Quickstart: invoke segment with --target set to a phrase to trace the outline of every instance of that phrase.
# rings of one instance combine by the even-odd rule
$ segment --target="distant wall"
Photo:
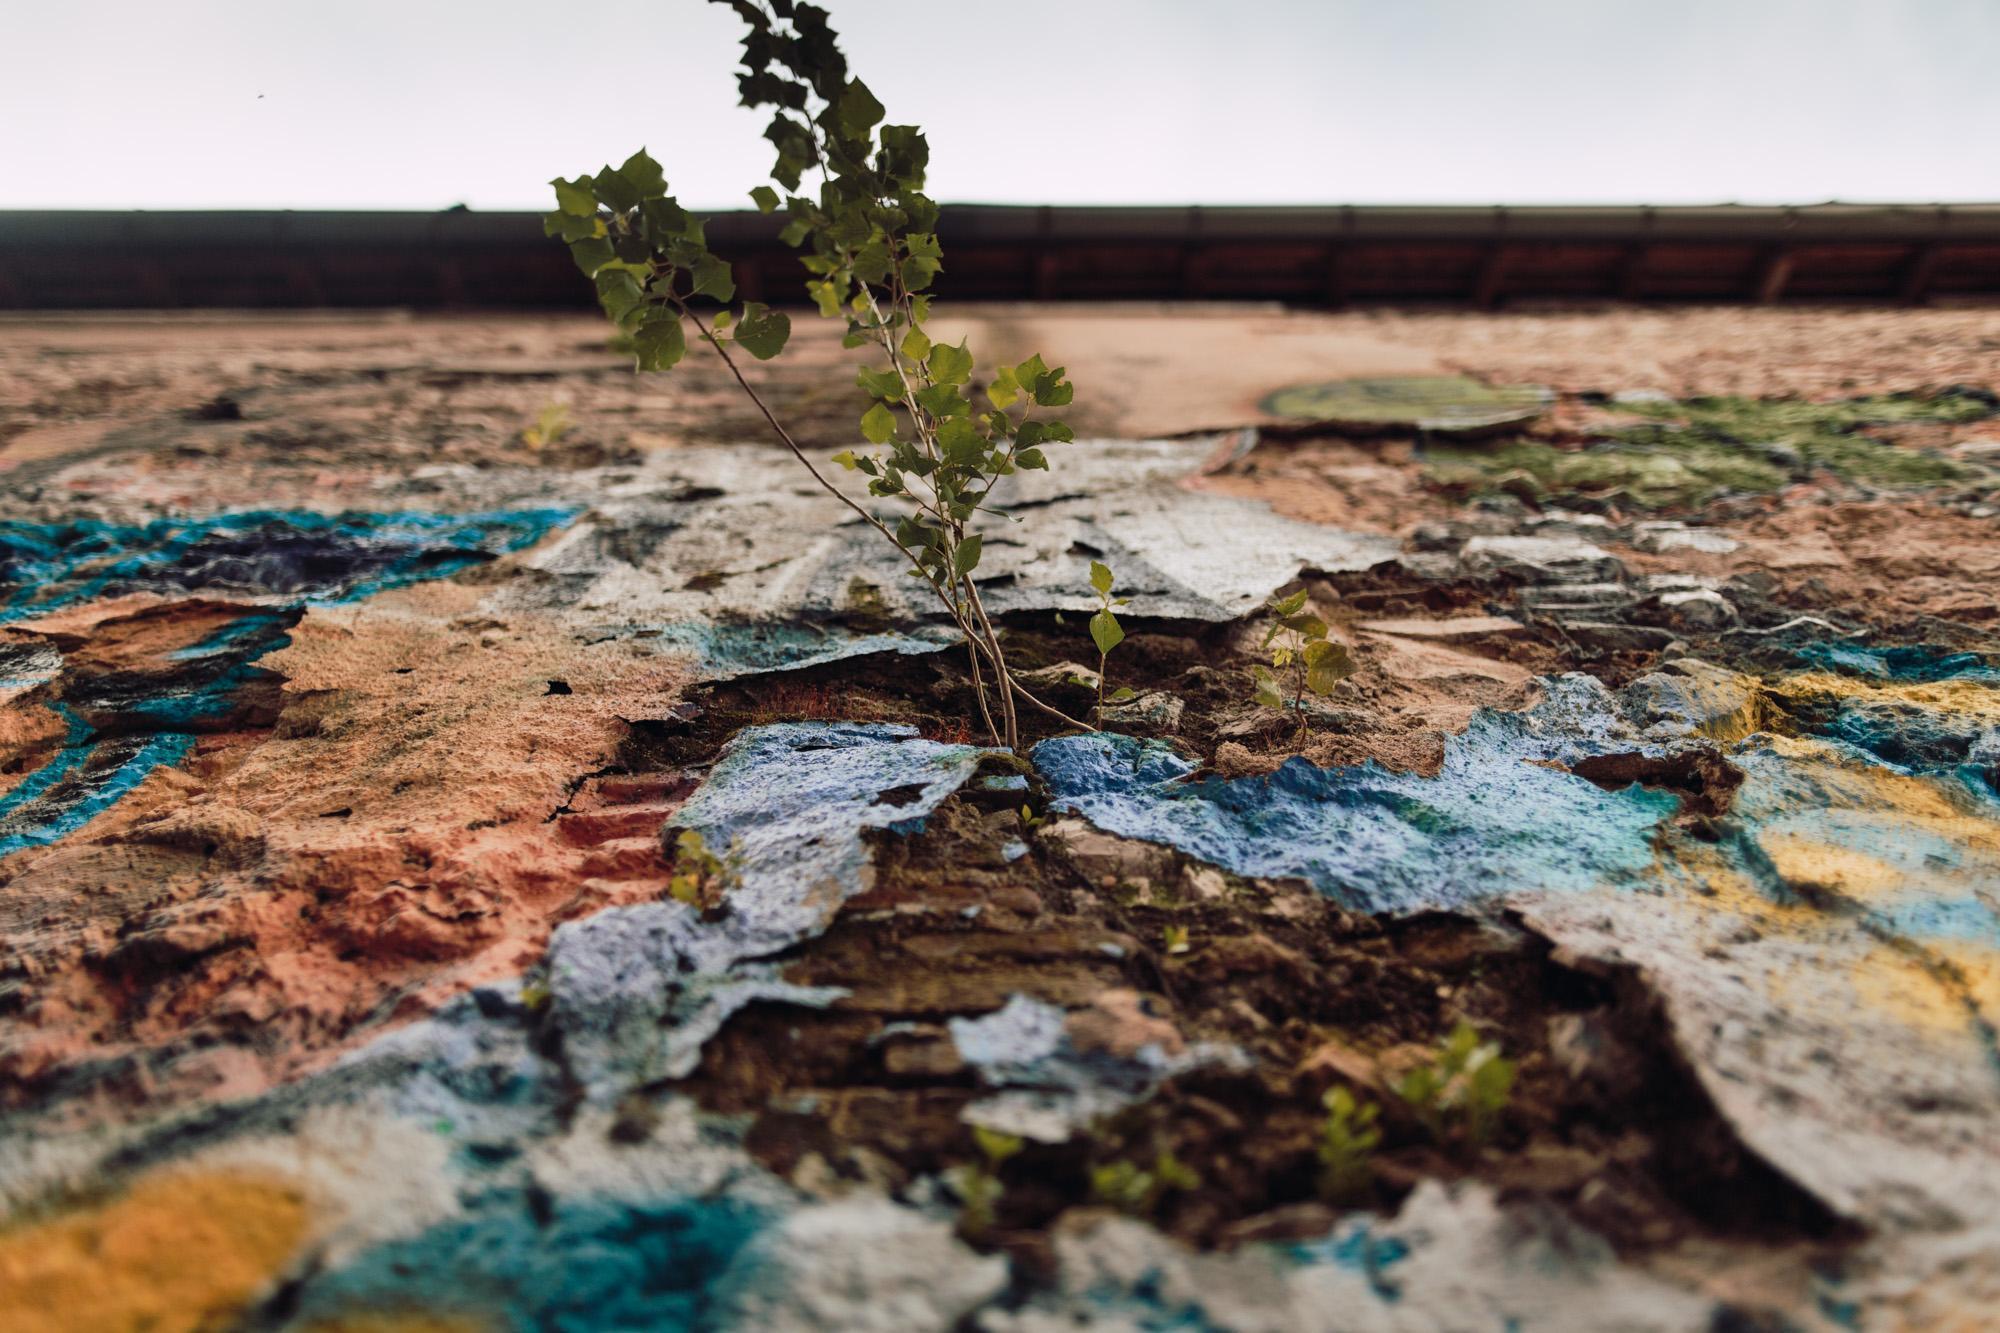
[[[1801,208],[1685,207],[1440,208],[1431,207],[1113,208],[946,206],[940,228],[949,264],[937,287],[949,298],[1003,300],[1250,299],[1325,306],[1431,302],[1492,306],[1523,300],[1682,302],[1842,301],[1916,303],[1932,299],[2000,297],[2000,205],[1862,206],[1831,204]],[[455,212],[0,212],[0,310],[346,307],[561,309],[589,307],[590,291],[534,214]],[[777,221],[750,212],[714,216],[708,232],[713,247],[734,259],[743,295],[775,302],[803,299],[794,254],[777,239]]]

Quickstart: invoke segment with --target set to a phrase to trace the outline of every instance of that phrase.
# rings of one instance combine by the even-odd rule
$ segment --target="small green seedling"
[[[1347,647],[1328,639],[1328,627],[1322,619],[1305,611],[1309,593],[1304,588],[1286,598],[1271,597],[1266,606],[1275,616],[1261,646],[1270,653],[1270,667],[1254,666],[1256,702],[1281,711],[1289,706],[1296,710],[1301,738],[1308,728],[1303,698],[1308,691],[1321,697],[1330,694],[1338,683],[1357,669]],[[1289,701],[1279,673],[1286,672],[1290,683]]]
[[[1457,1131],[1472,1148],[1483,1147],[1491,1137],[1508,1102],[1517,1072],[1516,1063],[1503,1058],[1498,1043],[1481,1042],[1477,1030],[1463,1019],[1439,1045],[1434,1062],[1407,1073],[1397,1086],[1397,1091],[1434,1138],[1442,1142]]]
[[[1191,1191],[1200,1188],[1200,1177],[1168,1150],[1161,1150],[1149,1171],[1123,1159],[1091,1168],[1090,1174],[1091,1198],[1096,1203],[1112,1207],[1135,1217],[1151,1216],[1168,1193]]]
[[[572,428],[566,404],[559,403],[549,403],[541,409],[534,424],[524,429],[520,435],[522,442],[532,450],[538,451],[556,444]]]
[[[1109,653],[1123,642],[1125,633],[1112,608],[1126,605],[1129,599],[1111,597],[1115,575],[1107,565],[1093,560],[1090,567],[1090,580],[1101,605],[1088,621],[1088,629],[1100,656],[1096,687],[1097,699],[1094,717],[1101,727],[1105,702],[1106,667]],[[1136,697],[1134,691],[1122,687],[1111,695],[1113,703]]]
[[[676,836],[674,864],[668,888],[671,897],[705,913],[714,911],[723,906],[728,892],[739,876],[734,852],[719,857],[710,850],[701,834],[694,829],[684,829]]]
[[[1372,1103],[1360,1103],[1347,1088],[1338,1086],[1328,1090],[1321,1101],[1328,1114],[1322,1123],[1317,1153],[1321,1166],[1319,1185],[1321,1195],[1329,1204],[1351,1200],[1365,1191],[1373,1178],[1372,1153],[1381,1141],[1382,1133],[1376,1125],[1380,1108]]]
[[[978,1236],[990,1231],[996,1220],[998,1203],[1006,1190],[997,1173],[1005,1162],[1021,1150],[1023,1144],[1019,1137],[994,1131],[983,1126],[974,1126],[974,1135],[982,1161],[959,1164],[944,1171],[944,1181],[961,1202],[960,1230],[969,1236]]]
[[[1191,948],[1189,927],[1178,925],[1170,925],[1163,928],[1163,938],[1165,950],[1169,955],[1179,955],[1188,953]]]

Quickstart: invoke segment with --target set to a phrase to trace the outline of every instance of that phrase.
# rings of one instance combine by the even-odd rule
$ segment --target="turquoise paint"
[[[1051,808],[1074,812],[1113,834],[1168,845],[1247,877],[1303,878],[1351,909],[1374,912],[1460,909],[1518,892],[1583,890],[1609,884],[1638,889],[1654,879],[1653,838],[1680,803],[1671,795],[1634,786],[1614,793],[1540,763],[1604,750],[1645,748],[1598,742],[1595,718],[1561,697],[1529,714],[1480,714],[1462,736],[1448,740],[1442,769],[1434,779],[1393,772],[1373,763],[1324,770],[1296,757],[1268,777],[1183,781],[1189,766],[1158,743],[1106,734],[1058,738],[1038,745],[1031,756],[1054,797]]]
[[[142,525],[115,525],[87,519],[61,525],[0,522],[0,623],[46,613],[93,598],[142,590],[176,594],[209,590],[283,598],[278,608],[253,608],[200,641],[167,656],[187,668],[170,686],[144,697],[70,700],[94,713],[118,716],[120,737],[94,740],[82,718],[64,706],[70,732],[56,756],[0,799],[0,856],[63,839],[132,791],[157,767],[180,762],[193,746],[193,732],[229,714],[235,693],[261,675],[255,660],[290,643],[288,631],[303,606],[356,600],[382,590],[449,575],[501,553],[529,546],[579,511],[543,508],[465,515],[411,512],[320,514],[309,511],[253,511],[196,519],[162,519]]]
[[[174,595],[208,590],[285,597],[294,605],[351,601],[390,588],[452,574],[495,555],[524,548],[575,516],[574,508],[533,508],[466,515],[402,512],[324,514],[305,510],[255,510],[198,518],[165,518],[131,526],[83,519],[65,523],[0,522],[0,623],[42,614],[99,597],[146,590]]]
[[[1887,681],[1927,683],[1955,679],[2000,682],[2000,671],[1979,655],[1967,652],[1953,652],[1925,645],[1870,647],[1853,643],[1824,641],[1807,644],[1793,651],[1795,656],[1808,666],[1848,675]]]
[[[1295,1244],[1289,1248],[1289,1257],[1300,1265],[1331,1264],[1366,1276],[1372,1291],[1386,1303],[1394,1303],[1403,1297],[1402,1285],[1389,1272],[1410,1256],[1410,1245],[1400,1237],[1379,1234],[1375,1220],[1366,1218],[1350,1221],[1323,1239]]]
[[[1883,766],[1870,755],[1847,755],[1852,766],[1801,763],[1754,736],[1733,748],[1729,757],[1746,775],[1733,803],[1725,845],[1764,895],[1786,906],[1801,902],[1799,894],[1779,877],[1764,843],[1794,842],[1859,855],[1881,879],[1848,906],[1879,933],[1907,940],[1965,940],[2000,945],[2000,913],[1990,902],[1990,885],[2000,881],[2000,859],[1953,835],[1951,826],[1933,827],[1909,819],[1866,773],[1865,765]],[[1919,776],[1955,815],[1990,822],[2000,819],[2000,809],[1946,773]]]
[[[632,1330],[676,1331],[707,1326],[712,1297],[740,1250],[767,1224],[765,1213],[733,1200],[669,1196],[661,1199],[561,1198],[530,1189],[504,1189],[471,1198],[464,1216],[362,1253],[343,1267],[317,1276],[305,1286],[296,1316],[300,1323],[381,1312],[472,1316],[511,1333],[628,1333]]]
[[[78,743],[79,728],[85,737],[89,730],[66,708],[60,708],[70,718],[70,742],[52,760],[0,798],[0,856],[60,840],[79,829],[132,791],[157,767],[180,762],[192,746],[193,736],[169,732],[149,737]]]

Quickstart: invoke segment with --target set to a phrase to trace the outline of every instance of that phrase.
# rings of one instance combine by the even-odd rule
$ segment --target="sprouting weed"
[[[1517,1071],[1516,1063],[1503,1058],[1498,1043],[1481,1042],[1476,1028],[1462,1020],[1440,1044],[1432,1063],[1408,1072],[1397,1086],[1397,1091],[1434,1138],[1442,1142],[1456,1132],[1475,1150],[1488,1142],[1508,1104]]]
[[[1308,730],[1303,698],[1308,691],[1321,697],[1330,694],[1338,683],[1357,670],[1347,646],[1328,640],[1328,627],[1322,619],[1305,611],[1309,593],[1304,588],[1285,598],[1273,597],[1266,604],[1274,618],[1261,645],[1270,653],[1270,666],[1253,666],[1256,702],[1279,711],[1291,706],[1297,714],[1301,738]],[[1291,689],[1288,700],[1285,687],[1287,681]]]
[[[1033,829],[1046,823],[1047,816],[1037,816],[1030,806],[1024,804],[1020,809],[1019,815],[1025,827]]]
[[[1091,584],[1099,600],[1099,609],[1089,618],[1088,629],[1100,656],[1096,687],[1097,700],[1094,718],[1102,726],[1105,701],[1106,670],[1109,653],[1123,642],[1125,636],[1122,626],[1114,613],[1114,607],[1126,605],[1129,599],[1112,597],[1114,572],[1102,562],[1092,561],[1090,568]],[[1132,690],[1122,688],[1111,696],[1115,702],[1134,697]]]
[[[710,850],[701,834],[694,829],[683,829],[676,837],[674,862],[668,892],[674,899],[707,913],[720,908],[739,877],[738,859],[733,850],[720,858]]]
[[[544,406],[539,413],[535,422],[520,433],[521,440],[529,449],[537,451],[554,445],[572,428],[566,404],[555,402]]]
[[[864,442],[830,459],[866,486],[866,501],[835,484],[741,371],[739,355],[765,362],[781,354],[791,335],[790,316],[759,301],[739,299],[733,264],[710,249],[704,223],[671,196],[662,165],[642,148],[618,166],[553,181],[556,208],[543,216],[545,233],[564,242],[610,318],[628,335],[637,369],[666,372],[682,360],[691,337],[711,346],[796,461],[837,501],[893,549],[897,563],[928,590],[963,640],[979,715],[998,747],[1019,750],[1022,705],[1085,731],[1091,728],[1034,696],[1013,673],[1002,636],[984,605],[979,580],[985,517],[998,511],[996,488],[1018,473],[1049,469],[1076,438],[1072,427],[1044,410],[1069,407],[1075,391],[1064,370],[1035,354],[1015,364],[990,366],[977,382],[971,348],[931,339],[932,284],[943,267],[938,205],[924,192],[930,148],[918,126],[891,123],[868,85],[852,75],[824,7],[781,0],[726,0],[745,25],[741,103],[772,113],[765,135],[776,152],[770,181],[748,191],[760,212],[781,219],[780,239],[801,251],[805,293],[821,315],[845,325],[844,347],[874,347],[876,364],[859,367],[856,383],[870,401],[856,424]]]
[[[1182,925],[1169,925],[1163,928],[1163,940],[1165,951],[1170,955],[1187,954],[1191,948],[1189,927]]]
[[[974,1136],[981,1155],[981,1161],[959,1164],[946,1170],[942,1178],[961,1203],[960,1228],[968,1236],[979,1236],[990,1230],[996,1221],[997,1205],[1006,1190],[997,1173],[1005,1162],[1021,1150],[1023,1144],[1020,1138],[975,1125]]]
[[[1199,1175],[1183,1163],[1168,1149],[1158,1153],[1150,1170],[1123,1159],[1093,1167],[1090,1173],[1091,1199],[1096,1203],[1112,1207],[1135,1217],[1151,1216],[1168,1193],[1197,1190],[1201,1183]]]
[[[1332,1204],[1352,1199],[1364,1191],[1373,1177],[1372,1154],[1381,1141],[1382,1133],[1376,1125],[1380,1108],[1373,1103],[1360,1103],[1347,1088],[1338,1086],[1328,1090],[1321,1101],[1328,1114],[1321,1127],[1317,1153],[1321,1166],[1319,1185],[1321,1196]]]

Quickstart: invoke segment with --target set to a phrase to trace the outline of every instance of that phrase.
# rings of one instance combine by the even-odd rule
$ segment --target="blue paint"
[[[1185,782],[1189,765],[1160,744],[1107,733],[1059,738],[1039,744],[1031,755],[1054,797],[1051,807],[1080,814],[1108,833],[1168,845],[1247,877],[1303,878],[1351,909],[1375,912],[1462,908],[1515,892],[1645,886],[1656,863],[1651,844],[1662,822],[1679,809],[1676,796],[1635,786],[1611,793],[1567,772],[1541,765],[1603,750],[1647,748],[1599,739],[1611,720],[1572,687],[1552,681],[1550,703],[1527,714],[1481,713],[1462,736],[1448,739],[1443,767],[1435,779],[1393,772],[1373,763],[1323,770],[1295,757],[1270,776]]]
[[[0,623],[46,613],[98,597],[145,591],[173,596],[208,591],[285,597],[292,605],[348,602],[393,587],[449,575],[496,555],[529,546],[578,512],[567,508],[536,508],[465,515],[407,512],[323,514],[304,510],[256,510],[198,518],[165,518],[132,526],[80,519],[66,523],[0,522]]]
[[[82,827],[139,785],[156,768],[182,761],[200,730],[230,716],[237,692],[264,674],[254,663],[286,644],[301,607],[355,600],[389,588],[449,575],[493,556],[530,545],[577,511],[542,507],[482,514],[249,512],[121,526],[86,519],[64,524],[0,523],[0,622],[42,614],[95,597],[142,591],[179,595],[205,590],[283,598],[281,607],[254,607],[200,641],[166,657],[181,669],[166,675],[109,676],[95,682],[99,697],[71,697],[59,706],[69,725],[63,749],[0,799],[0,856],[57,841]],[[77,709],[116,719],[116,736],[95,738]]]
[[[514,1333],[626,1333],[630,1330],[683,1330],[706,1326],[713,1295],[736,1256],[768,1221],[761,1211],[740,1201],[689,1197],[631,1200],[597,1197],[569,1199],[517,1189],[501,1189],[471,1199],[466,1215],[363,1253],[345,1266],[314,1278],[304,1289],[297,1316],[300,1323],[394,1313],[465,1316]]]

